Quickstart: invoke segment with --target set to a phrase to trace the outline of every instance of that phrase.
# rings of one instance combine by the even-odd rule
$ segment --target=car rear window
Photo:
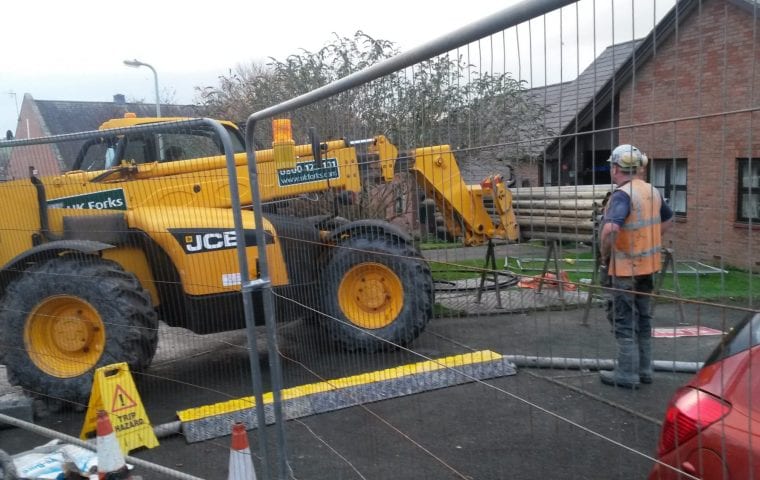
[[[707,359],[705,365],[711,364],[760,344],[760,313],[750,314],[728,333]]]

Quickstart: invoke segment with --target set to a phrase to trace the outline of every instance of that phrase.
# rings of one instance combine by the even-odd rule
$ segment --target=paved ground
[[[671,394],[691,375],[656,371],[653,384],[632,392],[601,385],[596,372],[587,370],[519,368],[518,375],[424,393],[287,422],[285,428],[292,478],[369,479],[502,479],[626,479],[646,477],[659,433],[659,423]],[[281,349],[286,387],[373,370],[468,351],[488,349],[504,354],[556,357],[611,359],[614,351],[613,340],[601,309],[595,306],[584,324],[584,309],[559,301],[549,310],[529,308],[497,309],[475,304],[472,291],[459,292],[469,310],[459,315],[434,319],[413,346],[414,354],[402,351],[366,356],[334,349],[315,324],[297,321],[281,329]],[[136,380],[152,423],[174,422],[177,410],[246,395],[251,391],[244,331],[200,337],[178,329],[163,329],[160,351],[148,375]],[[205,478],[226,478],[229,437],[188,445],[180,435],[163,439],[159,448],[134,452],[135,456]],[[656,338],[653,349],[657,360],[703,361],[720,337]],[[740,311],[704,305],[685,305],[685,323],[727,330],[745,315]],[[36,423],[77,436],[83,420],[83,412],[39,413]],[[0,430],[0,447],[12,453],[43,443],[46,439],[18,429]],[[655,325],[673,327],[679,324],[675,305],[658,305]],[[253,452],[260,452],[256,432],[250,434]],[[147,479],[168,478],[144,471],[140,473]],[[268,428],[270,442],[275,433]]]

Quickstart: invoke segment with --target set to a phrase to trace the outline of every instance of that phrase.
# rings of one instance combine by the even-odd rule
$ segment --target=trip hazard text
[[[115,431],[119,432],[140,426],[145,425],[145,420],[142,418],[137,418],[137,412],[121,415],[116,414],[118,422],[114,427]]]

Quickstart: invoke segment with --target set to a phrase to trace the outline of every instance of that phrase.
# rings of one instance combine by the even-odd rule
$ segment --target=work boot
[[[639,337],[638,347],[639,355],[639,379],[642,384],[651,384],[653,373],[652,358],[651,337]]]
[[[611,371],[600,371],[600,380],[605,384],[624,388],[637,389],[640,383],[639,374],[639,350],[633,339],[627,338],[618,338],[617,341],[618,352],[617,365],[615,369]]]
[[[634,381],[623,380],[618,370],[614,370],[610,371],[604,370],[606,371],[600,371],[600,378],[601,382],[607,385],[619,387],[621,388],[636,389],[639,387],[640,382],[639,377]],[[648,382],[651,383],[651,376]]]

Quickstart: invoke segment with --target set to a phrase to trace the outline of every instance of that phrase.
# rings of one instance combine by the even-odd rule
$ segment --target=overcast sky
[[[192,2],[168,0],[132,0],[128,2],[108,2],[89,0],[28,0],[24,2],[3,2],[0,30],[0,132],[16,129],[17,110],[26,92],[39,100],[112,101],[113,94],[122,93],[130,100],[142,100],[152,104],[155,98],[153,76],[148,68],[128,68],[121,62],[134,58],[152,65],[158,72],[161,94],[180,103],[192,103],[195,97],[194,86],[216,85],[216,78],[239,65],[272,57],[282,59],[303,49],[315,51],[332,42],[333,32],[350,38],[358,29],[377,39],[393,41],[405,51],[515,4],[517,0],[428,1],[388,0],[375,4],[344,0],[301,1]],[[672,6],[673,0],[583,0],[558,12],[520,27],[481,45],[502,55],[500,44],[507,44],[507,68],[536,85],[571,80],[611,43],[617,43],[643,37]],[[521,52],[519,66],[515,49],[519,35]],[[527,52],[530,44],[533,59]]]

